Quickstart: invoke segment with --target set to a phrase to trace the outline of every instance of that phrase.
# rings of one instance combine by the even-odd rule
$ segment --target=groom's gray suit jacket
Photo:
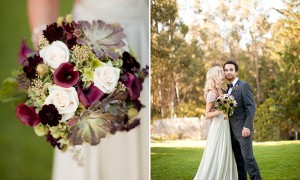
[[[249,84],[243,81],[239,80],[238,80],[232,90],[231,95],[233,95],[237,103],[237,107],[235,109],[234,107],[234,111],[233,115],[229,117],[231,128],[234,136],[237,138],[242,136],[242,130],[244,126],[252,131],[253,129],[253,125],[256,107],[255,106],[254,98],[253,97],[253,93]]]

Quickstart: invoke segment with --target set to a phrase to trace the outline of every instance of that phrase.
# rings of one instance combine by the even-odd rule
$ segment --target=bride
[[[208,119],[213,119],[209,131],[205,149],[202,158],[201,162],[194,180],[234,180],[238,178],[237,168],[233,153],[231,144],[230,129],[229,124],[228,117],[224,115],[222,111],[217,110],[215,106],[215,101],[217,97],[223,93],[222,86],[222,82],[224,78],[224,74],[222,69],[218,66],[214,66],[208,70],[206,77],[206,82],[204,91],[204,95],[206,100],[206,106],[205,117]]]
[[[101,140],[100,144],[96,146],[82,145],[81,152],[84,158],[84,167],[78,167],[76,163],[72,158],[72,152],[68,151],[64,153],[55,148],[52,178],[54,180],[72,179],[73,180],[97,180],[101,179],[110,180],[121,179],[140,180],[149,179],[149,99],[149,78],[146,78],[143,84],[143,88],[140,99],[142,103],[146,107],[141,110],[138,116],[141,120],[140,126],[128,132],[117,132],[116,134]],[[75,0],[72,13],[75,21],[82,20],[90,21],[100,19],[110,24],[118,23],[122,26],[127,37],[127,41],[140,63],[142,68],[149,64],[149,7],[148,0],[115,0],[111,1],[103,0]],[[39,33],[44,28],[44,24],[49,24],[55,21],[59,15],[59,0],[28,0],[28,10],[30,26],[33,32],[33,41],[36,41],[35,35]]]

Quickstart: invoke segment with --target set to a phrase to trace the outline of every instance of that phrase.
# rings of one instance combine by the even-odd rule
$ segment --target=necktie
[[[231,83],[229,84],[227,84],[228,90],[233,87],[233,84]]]

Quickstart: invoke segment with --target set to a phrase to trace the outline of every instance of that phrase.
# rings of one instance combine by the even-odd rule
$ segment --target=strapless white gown
[[[82,145],[82,154],[85,159],[83,167],[78,167],[72,158],[72,153],[68,151],[63,153],[56,149],[54,155],[54,159],[52,180],[145,180],[149,179],[149,121],[150,117],[149,110],[149,77],[143,82],[143,90],[140,97],[141,101],[146,107],[141,110],[138,116],[141,120],[141,125],[129,132],[119,132],[106,138],[101,140],[100,145],[91,147],[87,145]],[[149,4],[147,0],[83,0],[75,4],[73,10],[73,15],[75,20],[86,20],[90,21],[100,19],[108,23],[119,23],[124,29],[129,46],[134,52],[142,67],[149,64]]]
[[[202,159],[195,177],[194,176],[194,180],[238,180],[238,175],[237,168],[232,148],[231,143],[230,129],[229,124],[229,120],[225,120],[223,115],[219,115],[213,119],[209,130],[206,144]]]

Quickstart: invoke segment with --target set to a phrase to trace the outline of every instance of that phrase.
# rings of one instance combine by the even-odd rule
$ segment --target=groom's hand
[[[243,137],[247,137],[250,136],[250,129],[244,127],[242,131],[242,135]]]

